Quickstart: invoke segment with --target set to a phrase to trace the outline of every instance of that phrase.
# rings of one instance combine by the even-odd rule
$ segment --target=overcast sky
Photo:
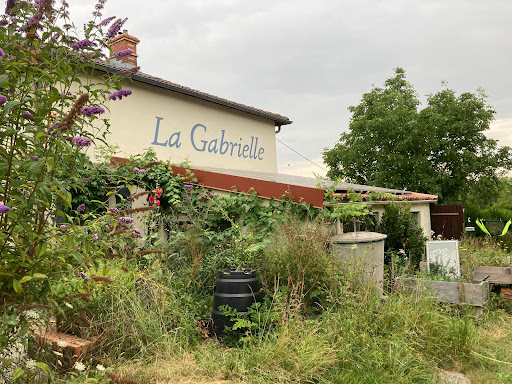
[[[336,144],[341,132],[348,130],[350,115],[346,108],[358,104],[363,94],[393,75],[393,68],[403,67],[424,104],[426,95],[439,91],[443,80],[457,93],[474,92],[481,86],[489,96],[488,103],[496,109],[496,119],[487,135],[500,141],[502,145],[512,145],[512,21],[512,1],[508,0],[314,0],[188,0],[184,1],[164,0],[108,0],[102,16],[129,17],[125,27],[129,33],[142,41],[137,46],[141,71],[208,93],[289,117],[294,123],[283,127],[277,138],[317,164],[322,165],[321,151]],[[277,141],[279,172],[308,176],[325,173]],[[69,0],[72,19],[82,23],[88,20],[95,3],[81,0]]]

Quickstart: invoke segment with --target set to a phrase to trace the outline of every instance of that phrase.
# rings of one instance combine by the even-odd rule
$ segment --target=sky
[[[294,123],[283,127],[277,137],[283,144],[276,142],[279,172],[311,177],[325,174],[321,153],[325,148],[334,146],[342,132],[347,132],[351,115],[347,108],[360,102],[362,95],[392,76],[394,67],[402,67],[425,107],[426,96],[441,90],[443,81],[458,94],[483,88],[488,96],[487,101],[497,112],[487,136],[499,140],[499,144],[512,146],[512,79],[511,72],[512,0],[308,0],[186,0],[151,0],[144,2],[132,0],[108,0],[102,12],[104,16],[129,17],[123,29],[141,40],[137,47],[141,71],[192,88],[237,102],[286,116]],[[72,19],[79,25],[90,20],[95,1],[68,0]]]

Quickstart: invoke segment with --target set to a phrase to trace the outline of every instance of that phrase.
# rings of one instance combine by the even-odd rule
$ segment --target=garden
[[[387,235],[384,269],[384,298],[375,294],[374,282],[365,278],[360,260],[337,259],[329,240],[337,221],[371,220],[371,208],[352,195],[353,204],[320,210],[303,203],[294,203],[289,196],[266,200],[257,197],[257,191],[221,193],[201,187],[191,171],[184,175],[173,174],[171,164],[159,160],[151,150],[117,163],[110,161],[117,148],[104,145],[94,160],[86,154],[89,146],[105,144],[109,125],[107,101],[120,103],[132,93],[126,86],[136,68],[112,74],[104,71],[100,65],[106,42],[121,30],[125,18],[101,18],[102,0],[96,4],[92,21],[79,31],[71,22],[65,1],[58,7],[51,0],[40,0],[33,3],[8,0],[0,29],[0,175],[0,382],[11,383],[412,383],[442,383],[444,371],[464,372],[475,383],[512,383],[512,305],[503,294],[505,283],[488,283],[494,276],[477,268],[510,268],[510,253],[506,243],[489,237],[468,236],[458,243],[460,274],[444,265],[424,267],[426,239],[406,204],[390,202],[376,230]],[[223,305],[221,309],[229,319],[222,333],[214,334],[210,323],[216,278],[224,268],[256,271],[261,300],[256,300],[243,314]],[[472,301],[454,304],[432,300],[432,283],[419,290],[399,283],[401,276],[422,281],[485,285],[490,288],[479,312]]]

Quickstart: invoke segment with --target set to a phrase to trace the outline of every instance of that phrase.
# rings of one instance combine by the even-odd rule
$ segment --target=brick
[[[44,345],[48,342],[52,344],[52,348],[57,351],[60,351],[64,349],[68,351],[74,356],[79,357],[90,351],[95,347],[98,337],[92,338],[89,340],[84,339],[65,333],[59,332],[53,327],[43,327],[41,328],[33,328],[32,332],[36,339],[36,342],[40,345]],[[63,348],[57,345],[58,341],[63,341],[67,343],[67,346]]]

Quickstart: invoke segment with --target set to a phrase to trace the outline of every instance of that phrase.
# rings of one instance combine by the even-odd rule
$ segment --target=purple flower
[[[91,235],[91,238],[97,240],[98,238],[98,234],[95,233]]]
[[[1,94],[0,95],[0,106],[4,105],[7,101],[7,97],[5,95]]]
[[[78,41],[73,44],[73,47],[76,49],[84,49],[88,47],[94,47],[98,45],[96,43],[91,41],[88,39],[83,39],[85,40]]]
[[[38,156],[32,155],[31,157],[30,155],[30,160],[35,161],[37,161],[38,160]]]
[[[146,174],[146,170],[144,169],[140,169],[139,172],[139,174],[143,175]]]
[[[187,198],[183,198],[183,202],[185,203],[189,200]]]
[[[3,58],[5,56],[5,52],[0,48],[0,58]]]
[[[200,195],[198,199],[200,200],[198,201],[203,201],[208,199],[209,198],[205,195]]]
[[[21,112],[20,116],[28,120],[33,121],[35,120],[31,113],[30,112],[25,110]]]
[[[137,167],[133,167],[132,172],[138,174],[139,172],[139,168]]]
[[[60,34],[59,33],[55,33],[53,37],[56,41],[57,40],[60,38]]]
[[[87,276],[84,272],[80,272],[79,275],[81,277],[84,279],[88,278],[87,277]]]
[[[112,100],[116,100],[117,98],[120,100],[121,100],[123,96],[126,97],[132,94],[132,91],[128,89],[123,89],[119,90],[110,94],[109,97]]]
[[[125,50],[121,50],[115,53],[114,55],[116,59],[120,59],[126,56],[131,55],[134,51],[131,49],[123,49]]]
[[[60,225],[60,229],[67,229],[68,227],[69,226],[65,224],[61,224],[63,225]]]
[[[0,214],[2,214],[10,210],[11,208],[5,205],[0,203]]]
[[[71,140],[72,144],[78,147],[88,147],[91,145],[91,141],[89,138],[81,136],[74,136],[76,137],[72,137]]]
[[[133,222],[133,218],[129,217],[121,217],[118,219],[118,223],[121,225],[126,224],[131,224]]]
[[[110,209],[110,212],[113,214],[119,214],[119,209],[115,207],[114,207]]]
[[[82,204],[78,206],[77,209],[78,212],[84,212],[85,210],[85,204]]]
[[[115,16],[111,16],[113,17],[110,17],[106,19],[105,19],[98,24],[99,27],[102,27],[107,25],[113,20],[117,17]]]
[[[9,23],[7,19],[3,19],[0,21],[0,25],[2,26],[5,26]]]
[[[184,187],[186,191],[186,193],[190,193],[189,194],[192,192],[193,186],[192,184],[185,184]]]
[[[142,238],[142,234],[140,230],[141,229],[135,228],[133,230],[132,228],[132,233],[133,231],[136,235],[136,237],[141,238]]]
[[[107,32],[106,36],[109,40],[115,37],[121,29],[124,24],[127,20],[127,18],[123,19],[125,20],[118,19],[113,23]]]
[[[14,0],[7,0],[5,11],[6,14],[8,15],[15,16],[15,13],[11,13],[13,7],[14,8],[16,5],[16,1]]]
[[[82,114],[87,115],[85,116],[91,117],[94,115],[99,115],[104,113],[105,111],[103,108],[94,106],[92,107],[86,107],[81,110]]]

